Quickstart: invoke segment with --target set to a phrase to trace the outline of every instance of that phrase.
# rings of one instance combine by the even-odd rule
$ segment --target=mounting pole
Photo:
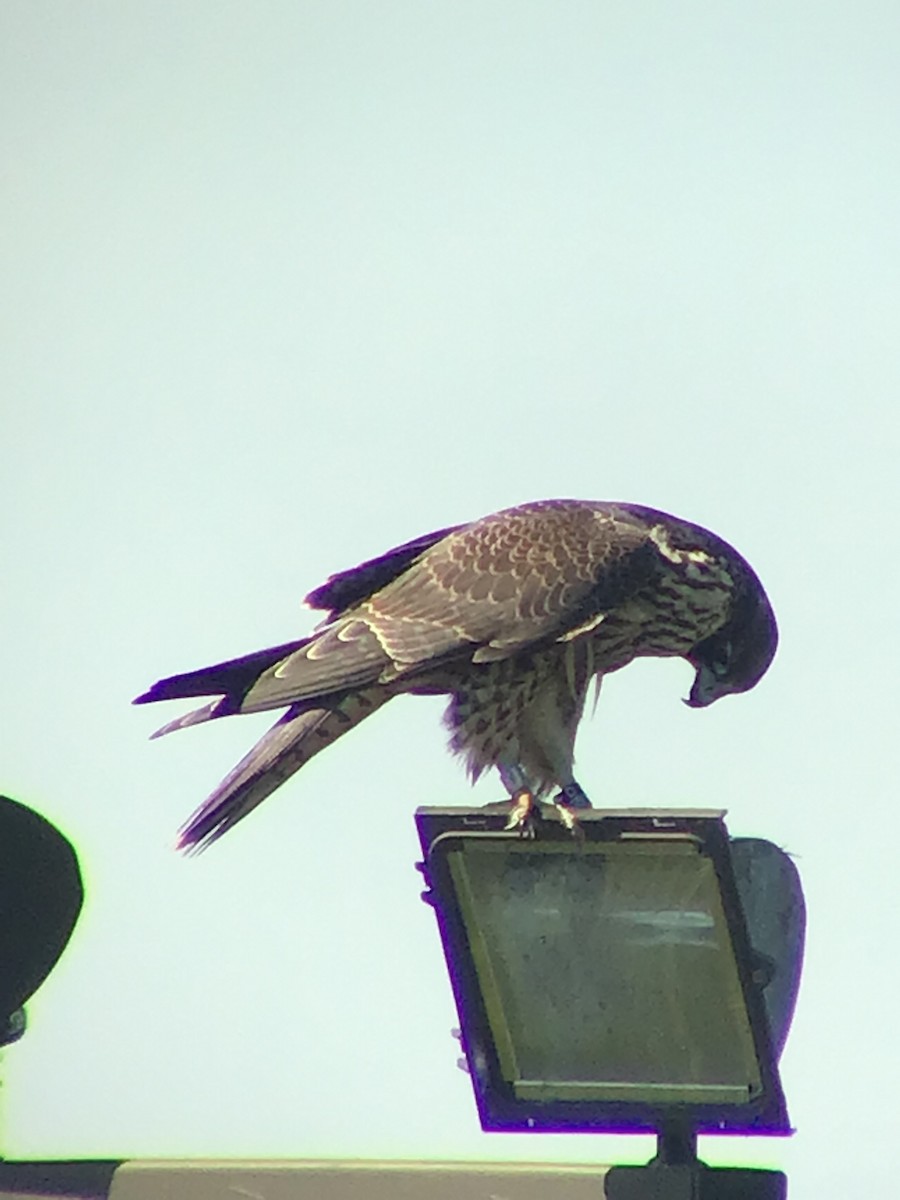
[[[609,1169],[604,1182],[606,1200],[787,1200],[787,1180],[783,1172],[750,1168],[716,1168],[708,1166],[697,1158],[697,1132],[691,1124],[679,1121],[667,1121],[657,1132],[657,1153],[649,1163],[643,1166],[616,1166]]]

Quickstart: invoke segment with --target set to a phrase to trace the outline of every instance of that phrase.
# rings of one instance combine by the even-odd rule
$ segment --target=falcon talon
[[[535,812],[535,802],[532,792],[523,789],[512,797],[512,804],[507,822],[504,828],[505,831],[519,830],[523,836],[534,836],[533,823]]]
[[[555,809],[559,820],[564,827],[577,839],[583,841],[585,837],[584,831],[577,814],[575,811],[563,803],[555,802]]]

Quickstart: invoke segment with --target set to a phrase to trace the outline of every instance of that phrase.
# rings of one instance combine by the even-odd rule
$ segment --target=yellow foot
[[[510,830],[520,830],[524,835],[530,830],[531,818],[535,808],[535,802],[533,794],[525,788],[516,792],[512,798],[512,805],[505,829]]]
[[[583,840],[585,835],[577,814],[575,810],[563,804],[556,802],[555,807],[560,821],[567,830],[577,839]]]

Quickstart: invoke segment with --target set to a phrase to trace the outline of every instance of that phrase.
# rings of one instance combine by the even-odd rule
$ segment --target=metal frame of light
[[[791,1132],[761,990],[754,978],[754,958],[732,869],[723,813],[707,811],[591,810],[579,815],[581,836],[576,839],[555,820],[539,820],[533,839],[505,829],[506,811],[492,809],[420,808],[416,815],[429,901],[436,911],[482,1128],[495,1131],[692,1132],[784,1135]],[[548,1046],[540,1043],[545,1027],[551,1033]],[[560,1005],[569,997],[572,1020]]]

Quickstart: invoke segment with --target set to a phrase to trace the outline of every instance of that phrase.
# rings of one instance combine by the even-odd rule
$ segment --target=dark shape
[[[331,578],[309,595],[308,602],[330,614],[310,637],[156,682],[136,703],[210,694],[215,699],[157,731],[164,733],[228,715],[284,708],[288,710],[191,817],[180,834],[183,847],[200,847],[220,837],[313,756],[398,694],[447,694],[451,749],[463,755],[472,778],[495,767],[514,804],[512,821],[525,824],[534,801],[554,798],[562,816],[574,825],[567,796],[589,803],[573,774],[574,741],[590,683],[642,656],[683,656],[696,670],[687,703],[698,708],[755,686],[774,657],[778,634],[772,608],[754,571],[731,546],[707,530],[656,510],[632,504],[559,500],[525,504],[468,524],[427,534]]]
[[[33,1196],[37,1200],[49,1197],[68,1197],[72,1200],[99,1200],[109,1194],[115,1172],[121,1164],[121,1160],[80,1160],[22,1161],[0,1161],[0,1194],[14,1194],[22,1199]]]
[[[55,964],[69,940],[83,902],[83,890],[76,854],[68,840],[45,818],[7,797],[0,795],[0,1025],[7,1041],[19,1037],[24,1029],[23,1003],[39,988]]]

